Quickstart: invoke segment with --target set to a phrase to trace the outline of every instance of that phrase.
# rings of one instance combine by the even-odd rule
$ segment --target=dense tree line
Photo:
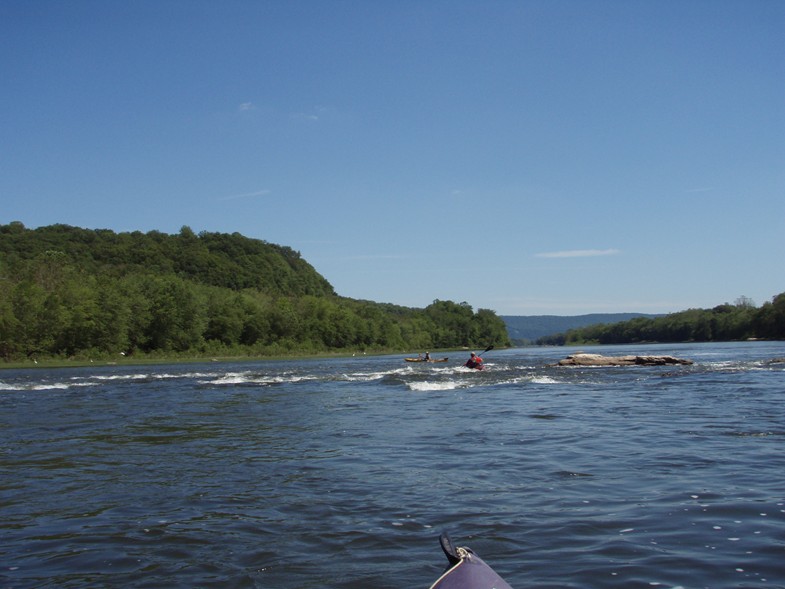
[[[134,272],[181,277],[198,283],[236,290],[255,289],[274,295],[302,296],[307,294],[319,296],[335,294],[332,286],[291,248],[244,237],[238,233],[230,234],[203,232],[197,235],[185,225],[178,235],[169,235],[157,231],[118,233],[108,230],[92,230],[63,225],[55,225],[28,230],[19,221],[0,227],[0,254],[4,267],[9,273],[23,272],[28,265],[50,252],[64,252],[66,262],[91,275],[103,274],[112,277],[122,277]]]
[[[781,293],[760,307],[756,307],[748,298],[742,297],[733,304],[726,303],[710,309],[692,309],[655,318],[637,318],[619,323],[595,325],[567,331],[566,333],[540,338],[537,344],[546,345],[610,344],[621,344],[651,342],[673,343],[686,342],[730,341],[752,339],[785,339],[785,293]]]
[[[108,230],[90,230],[58,225],[30,230],[17,222],[0,227],[0,357],[12,361],[31,356],[101,358],[121,353],[152,356],[259,355],[359,350],[384,351],[510,344],[504,323],[493,311],[481,309],[476,312],[467,304],[438,300],[422,310],[337,296],[329,283],[292,249],[233,234],[195,233],[185,226],[177,236],[154,232],[115,233]]]

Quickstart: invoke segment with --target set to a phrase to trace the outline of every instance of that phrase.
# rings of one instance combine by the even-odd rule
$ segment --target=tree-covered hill
[[[564,333],[540,338],[537,343],[546,345],[619,344],[654,342],[668,343],[689,342],[729,341],[751,339],[785,339],[785,293],[781,293],[758,308],[749,299],[742,297],[733,304],[726,303],[710,309],[692,309],[657,317],[639,317],[627,321],[595,325],[569,330]]]
[[[228,234],[202,232],[198,235],[185,225],[177,236],[156,231],[119,233],[108,230],[90,230],[60,224],[29,230],[17,222],[0,228],[0,255],[11,272],[50,252],[62,252],[71,264],[90,274],[102,273],[118,278],[133,273],[173,275],[202,284],[237,290],[253,288],[271,295],[299,296],[304,295],[326,296],[335,294],[332,286],[291,248],[244,237],[238,233]]]
[[[90,230],[60,224],[31,230],[16,222],[0,227],[0,357],[9,360],[31,357],[102,358],[120,354],[154,356],[262,355],[335,351],[395,351],[510,344],[504,324],[491,310],[474,310],[466,303],[437,300],[423,310],[339,297],[326,279],[290,248],[244,237],[239,234],[199,233],[184,226],[178,235],[150,232],[115,233],[109,230]]]

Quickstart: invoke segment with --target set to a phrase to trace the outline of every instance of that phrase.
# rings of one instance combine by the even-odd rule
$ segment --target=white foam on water
[[[178,374],[170,373],[141,373],[113,375],[99,375],[91,376],[92,379],[100,381],[119,381],[152,380],[188,379],[197,378],[208,378],[215,375],[212,373],[206,373],[195,372],[191,373],[182,373]]]
[[[53,390],[66,390],[72,388],[101,386],[106,383],[131,383],[142,381],[200,378],[215,376],[209,373],[191,373],[175,374],[165,373],[161,374],[149,373],[135,373],[133,374],[95,375],[73,377],[69,380],[64,382],[23,384],[9,384],[0,382],[0,390],[15,391],[32,390],[36,391]]]
[[[11,391],[35,391],[58,390],[67,390],[73,388],[95,386],[95,384],[88,381],[83,381],[79,382],[70,382],[40,383],[32,384],[10,385],[4,383],[0,383],[0,390]]]
[[[539,376],[531,378],[531,382],[537,384],[558,384],[561,382],[549,376]]]
[[[249,378],[247,374],[239,373],[228,373],[215,379],[202,381],[205,384],[223,385],[240,384],[244,384],[253,382],[253,379]]]
[[[285,383],[291,383],[306,382],[310,381],[319,380],[319,378],[314,376],[294,376],[288,375],[284,376],[269,377],[265,380],[274,384]]]
[[[96,380],[101,381],[128,381],[146,379],[152,378],[152,375],[146,374],[125,374],[121,375],[97,375],[90,377]]]
[[[395,375],[400,375],[409,374],[411,371],[405,367],[400,369],[396,369],[384,371],[368,372],[360,372],[347,374],[343,374],[343,379],[349,381],[357,381],[361,382],[379,380],[386,376]]]
[[[262,375],[250,372],[230,372],[216,377],[197,381],[203,385],[214,385],[218,386],[231,385],[269,385],[295,383],[309,381],[319,380],[318,376],[312,375],[282,374],[280,375]],[[217,376],[215,375],[203,375],[206,376]]]
[[[409,389],[413,391],[435,391],[452,390],[459,387],[459,383],[455,381],[434,382],[426,381],[421,382],[408,383]]]
[[[554,384],[562,384],[564,381],[548,376],[541,375],[539,376],[532,376],[528,374],[524,376],[518,376],[495,383],[496,384],[512,384],[516,385],[523,384],[543,384],[547,385]]]
[[[50,384],[39,384],[31,386],[29,390],[41,391],[44,390],[66,390],[76,385],[65,383],[52,383]]]
[[[193,372],[195,373],[191,373],[173,374],[171,375],[167,374],[162,376],[165,378],[184,378],[188,379],[195,378],[202,378],[212,376],[214,373],[205,372],[207,373]]]

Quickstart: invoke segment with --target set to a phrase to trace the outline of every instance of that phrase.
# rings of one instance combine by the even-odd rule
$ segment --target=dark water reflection
[[[445,563],[435,538],[443,528],[478,552],[515,587],[785,587],[785,365],[765,362],[785,355],[785,343],[736,344],[604,349],[604,353],[668,353],[696,360],[692,367],[558,369],[549,365],[569,351],[529,349],[493,351],[486,372],[466,371],[455,364],[409,367],[398,356],[317,361],[0,372],[0,587],[183,587],[378,588],[429,587]]]

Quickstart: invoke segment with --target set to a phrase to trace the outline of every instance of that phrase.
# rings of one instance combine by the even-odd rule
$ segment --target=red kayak
[[[449,567],[429,589],[512,589],[510,585],[499,576],[495,571],[470,549],[465,547],[455,547],[447,534],[443,533],[439,539],[443,550],[449,561]]]

